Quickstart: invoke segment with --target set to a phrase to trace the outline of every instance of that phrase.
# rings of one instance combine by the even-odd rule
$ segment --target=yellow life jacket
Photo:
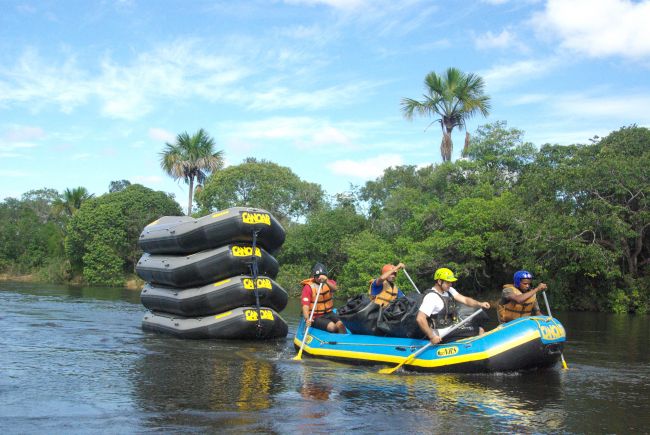
[[[369,282],[369,288],[368,293],[372,301],[377,304],[383,307],[387,305],[392,301],[396,299],[398,294],[398,290],[397,286],[391,286],[389,282],[386,280],[383,281],[383,286],[382,291],[378,294],[374,296],[372,294],[372,284],[375,280],[374,279]]]
[[[509,299],[502,298],[497,305],[497,313],[499,322],[503,323],[522,317],[531,315],[536,303],[536,295],[534,295],[521,304]],[[503,285],[503,289],[508,288],[512,289],[514,294],[517,295],[522,294],[520,290],[511,284]]]
[[[322,287],[318,296],[318,300],[316,302],[316,296],[318,292],[319,284],[315,283],[313,278],[302,280],[301,285],[310,285],[312,292],[309,308],[310,312],[314,307],[314,303],[316,303],[316,307],[314,311],[314,317],[320,316],[333,310],[333,306],[332,293],[327,283],[323,283]]]

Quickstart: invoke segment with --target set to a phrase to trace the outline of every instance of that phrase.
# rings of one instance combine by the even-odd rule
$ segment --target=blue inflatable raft
[[[470,337],[447,343],[431,346],[416,358],[404,364],[403,369],[416,371],[453,373],[498,372],[516,371],[551,367],[559,361],[566,337],[564,328],[558,320],[548,316],[533,316],[518,319],[498,326],[480,336]],[[339,334],[326,332],[312,327],[308,332],[303,351],[307,355],[360,364],[384,364],[395,365],[403,362],[411,355],[429,343],[427,340],[351,334]],[[300,348],[304,336],[305,324],[304,319],[300,322],[294,341],[295,348]]]

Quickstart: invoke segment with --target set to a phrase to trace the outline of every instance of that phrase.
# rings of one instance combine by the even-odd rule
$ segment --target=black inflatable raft
[[[159,313],[149,312],[145,314],[141,325],[144,330],[170,334],[178,337],[192,339],[264,339],[285,337],[288,332],[288,325],[277,312],[270,308],[261,308],[259,312],[261,316],[258,316],[258,311],[255,307],[241,307],[211,316],[188,318],[165,313]],[[257,321],[261,317],[261,322]]]
[[[189,216],[165,216],[151,223],[144,228],[139,239],[139,246],[145,252],[156,254],[187,254],[205,250],[232,243],[252,243],[253,232],[258,230],[257,243],[271,252],[281,246],[285,239],[285,232],[282,226],[271,214],[264,210],[255,208],[234,207],[207,215],[201,218],[193,218]]]
[[[144,280],[151,283],[180,288],[186,288],[208,284],[236,275],[250,274],[253,257],[253,248],[249,245],[233,244],[184,256],[143,254],[136,267],[137,274]],[[277,275],[279,268],[277,260],[262,248],[256,246],[255,253],[258,263],[258,274],[273,278]]]
[[[256,305],[254,283],[256,284],[260,305],[271,308],[278,312],[282,311],[286,306],[288,299],[287,292],[278,284],[269,277],[261,276],[254,282],[252,276],[240,275],[203,286],[185,289],[169,288],[146,283],[141,293],[141,303],[151,311],[160,311],[188,317],[197,316],[204,316],[225,311],[242,306]]]

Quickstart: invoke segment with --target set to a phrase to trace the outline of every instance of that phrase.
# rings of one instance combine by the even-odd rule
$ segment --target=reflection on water
[[[352,431],[380,433],[500,432],[517,433],[616,433],[645,432],[650,425],[650,358],[649,317],[578,313],[558,313],[569,334],[565,353],[571,370],[554,369],[512,374],[423,374],[400,371],[392,375],[378,375],[379,366],[356,366],[306,357],[294,362],[293,336],[277,341],[188,341],[141,331],[140,324],[144,312],[137,293],[111,289],[87,289],[0,283],[0,347],[0,392],[4,403],[0,410],[0,425],[4,433],[170,432],[233,433],[346,433]],[[282,314],[294,332],[298,321],[299,306],[291,304]]]

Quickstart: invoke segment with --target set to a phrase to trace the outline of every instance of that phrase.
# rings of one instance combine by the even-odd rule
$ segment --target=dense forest
[[[276,255],[282,268],[277,281],[291,293],[298,292],[298,284],[316,261],[325,262],[345,296],[367,291],[368,283],[385,263],[402,261],[419,288],[431,287],[433,271],[440,266],[452,268],[461,278],[456,287],[469,294],[494,293],[520,269],[528,269],[549,285],[549,293],[563,309],[644,313],[650,310],[650,163],[650,130],[635,126],[625,127],[602,138],[595,137],[587,144],[564,146],[547,144],[539,147],[524,141],[523,132],[499,122],[479,127],[466,150],[466,158],[435,165],[390,167],[382,176],[330,198],[319,185],[301,180],[292,170],[272,162],[248,158],[244,163],[214,171],[195,192],[195,217],[233,206],[256,206],[272,212],[287,229],[286,242]],[[183,214],[173,196],[122,180],[111,182],[107,193],[94,197],[81,187],[61,193],[46,188],[25,193],[20,199],[6,198],[0,205],[0,272],[10,276],[30,273],[36,280],[47,282],[119,286],[134,278],[134,268],[141,253],[136,244],[142,227],[161,216]],[[397,284],[410,291],[411,284],[401,275]]]

